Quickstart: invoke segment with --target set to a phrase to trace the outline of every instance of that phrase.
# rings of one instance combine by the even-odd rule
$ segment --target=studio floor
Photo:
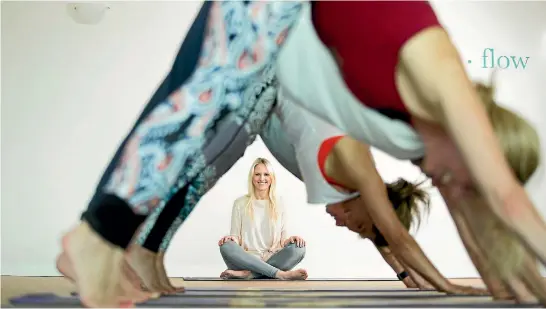
[[[490,297],[464,296],[450,296],[433,291],[422,291],[407,289],[399,281],[329,280],[288,281],[267,280],[257,281],[227,281],[202,278],[172,278],[173,284],[187,287],[187,293],[162,297],[137,307],[225,307],[349,307],[354,308],[377,307],[459,307],[495,308],[504,307],[524,307],[511,302],[493,301]],[[2,306],[27,307],[78,307],[77,297],[71,296],[75,291],[73,285],[62,277],[25,277],[1,276]],[[49,293],[52,297],[36,301],[14,303],[10,299],[30,294],[45,295]],[[483,286],[480,279],[453,279],[454,283],[477,286]],[[525,307],[541,307],[527,305]]]

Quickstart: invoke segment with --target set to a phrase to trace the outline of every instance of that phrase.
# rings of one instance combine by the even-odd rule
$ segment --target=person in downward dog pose
[[[414,185],[402,179],[392,183],[385,184],[377,172],[374,161],[368,146],[348,136],[340,130],[302,108],[294,104],[284,96],[284,90],[280,88],[274,114],[261,133],[262,138],[274,155],[279,155],[280,163],[292,161],[290,157],[295,157],[297,164],[289,163],[286,167],[296,169],[290,171],[304,182],[309,204],[329,204],[328,208],[340,203],[357,203],[362,210],[358,215],[359,233],[361,237],[372,240],[385,259],[400,277],[405,273],[403,267],[413,269],[440,291],[452,294],[471,294],[484,295],[487,291],[453,284],[444,278],[426,257],[408,231],[421,215],[418,206],[420,200],[428,208],[428,195]],[[368,213],[377,212],[381,218],[391,224],[378,226]],[[386,237],[394,234],[404,239],[404,243],[387,241]],[[286,140],[293,147],[292,156],[288,147],[282,144],[283,140],[280,132],[286,132]],[[404,256],[403,265],[398,261],[399,254]],[[424,282],[420,276],[416,276],[415,281]],[[415,287],[415,282],[408,282],[408,286]],[[278,114],[279,122],[274,119]],[[276,123],[281,126],[275,128]],[[397,254],[391,254],[391,250]]]
[[[199,54],[196,66],[164,100],[150,108],[133,129],[118,152],[113,166],[76,227],[63,236],[62,270],[76,283],[82,304],[93,307],[130,305],[148,295],[142,292],[123,271],[126,264],[127,250],[137,230],[153,211],[161,209],[158,220],[165,211],[169,224],[155,224],[158,236],[170,227],[172,222],[186,205],[168,204],[169,200],[181,190],[187,192],[195,180],[203,181],[197,194],[204,194],[244,153],[245,145],[252,141],[271,110],[272,103],[257,104],[255,100],[258,91],[268,91],[271,80],[268,71],[300,11],[301,2],[272,2],[211,2],[206,12],[207,26],[201,47],[193,51]],[[140,276],[147,269],[139,269],[135,262],[134,271]],[[171,210],[165,208],[170,205],[174,205]]]
[[[294,146],[290,143],[279,119],[278,114],[272,114],[266,123],[260,134],[261,139],[278,162],[298,179],[303,181],[303,177],[297,162]],[[416,202],[421,201],[428,206],[428,194],[417,186],[400,178],[398,181],[387,185],[388,197],[397,197],[390,202],[403,203],[407,204],[401,207],[413,210],[411,213],[417,220],[419,215]],[[435,288],[416,272],[401,263],[388,247],[388,243],[381,247],[374,243],[376,247],[384,259],[391,267],[401,281],[409,288],[419,288],[425,290],[430,290]],[[326,205],[326,210],[335,220],[336,226],[345,226],[352,206],[359,206],[360,199],[347,199],[341,202]],[[379,245],[383,243],[384,237],[375,229],[379,236],[377,237]],[[329,143],[323,143],[322,138],[317,135],[313,135],[313,138],[317,138],[323,147]],[[413,223],[414,219],[406,217],[400,221]],[[332,129],[332,126],[322,121],[322,126]],[[410,212],[405,211],[404,215],[410,214]],[[340,132],[339,130],[333,129],[334,132]],[[358,233],[360,230],[352,230]]]
[[[172,93],[176,92],[192,74],[198,63],[201,46],[204,40],[210,10],[212,2],[205,2],[198,13],[179,50],[170,71],[144,108],[131,131],[123,141],[104,172],[97,186],[96,191],[92,199],[91,205],[99,204],[94,201],[102,196],[102,190],[109,180],[119,161],[130,137],[136,128],[140,126],[153,110],[166,101]],[[168,280],[156,280],[155,284],[147,278],[162,277],[150,275],[150,269],[157,265],[158,269],[155,273],[161,273],[162,269],[165,278],[163,263],[156,263],[163,260],[162,254],[150,254],[155,246],[151,244],[144,245],[145,236],[139,235],[136,243],[129,252],[130,261],[132,260],[132,267],[125,263],[123,268],[136,287],[147,286],[156,286]],[[64,250],[57,258],[57,269],[67,278],[73,280],[74,275]],[[184,196],[176,193],[166,204],[165,208],[169,209],[174,205],[184,204]],[[176,290],[170,284],[162,289],[166,292]],[[142,246],[152,249],[143,249]],[[141,241],[140,246],[137,242]]]
[[[231,227],[229,235],[221,238],[219,242],[220,252],[228,268],[219,277],[226,279],[234,278],[243,279],[274,278],[284,280],[306,280],[307,272],[303,269],[291,270],[302,261],[305,255],[305,242],[300,236],[287,236],[287,215],[284,203],[276,196],[276,177],[270,162],[263,158],[257,158],[253,163],[248,176],[248,194],[236,199],[232,208]]]
[[[363,1],[359,2],[321,1],[308,4],[279,56],[276,72],[280,85],[291,100],[360,141],[402,160],[410,160],[426,173],[442,193],[470,256],[493,294],[502,298],[506,288],[520,300],[526,298],[516,292],[524,286],[546,305],[546,288],[543,281],[537,279],[538,269],[522,262],[539,259],[546,264],[546,226],[522,186],[536,170],[540,160],[538,136],[534,128],[519,116],[494,103],[490,87],[472,82],[465,71],[461,58],[446,32],[441,26],[428,2],[395,2]],[[390,222],[379,217],[379,213],[369,213],[379,228],[388,226]],[[385,235],[388,242],[406,243],[406,239]],[[361,217],[353,211],[352,219],[357,220]],[[475,225],[480,221],[488,224]]]

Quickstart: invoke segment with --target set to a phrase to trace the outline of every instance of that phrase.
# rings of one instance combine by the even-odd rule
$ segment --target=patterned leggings
[[[298,18],[301,7],[299,2],[234,1],[230,2],[214,2],[211,6],[205,38],[196,70],[186,82],[152,110],[135,129],[127,140],[118,163],[96,201],[92,211],[87,211],[84,217],[98,233],[113,244],[126,248],[138,227],[148,217],[145,227],[154,226],[166,209],[166,205],[177,193],[186,195],[181,203],[165,216],[170,220],[168,234],[172,235],[201,197],[242,155],[246,147],[252,142],[267,118],[274,102],[273,79],[270,69],[291,27]],[[271,99],[258,104],[260,96]],[[151,230],[144,228],[140,236],[144,236]],[[171,240],[167,236],[165,245]],[[123,225],[119,222],[130,222]]]

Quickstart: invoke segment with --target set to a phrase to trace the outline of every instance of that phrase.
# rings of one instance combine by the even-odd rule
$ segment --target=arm
[[[434,286],[432,285],[427,281],[418,273],[411,268],[401,263],[407,271],[415,284],[416,284],[419,289],[424,290],[433,290]]]
[[[234,203],[232,210],[231,223],[230,233],[229,235],[237,238],[237,242],[240,246],[241,244],[241,230],[242,220],[239,208],[238,200],[237,199]]]
[[[494,297],[502,299],[510,298],[511,295],[502,282],[491,270],[484,255],[482,254],[481,250],[477,245],[471,232],[471,230],[466,221],[464,215],[457,206],[453,204],[445,194],[444,190],[439,188],[439,190],[443,197],[447,205],[462,241],[472,261],[487,287]]]
[[[423,32],[410,40],[403,49],[401,55],[401,64],[405,73],[415,86],[419,96],[425,99],[428,105],[418,105],[417,101],[407,106],[411,113],[422,118],[440,122],[454,140],[472,174],[485,197],[496,204],[501,204],[504,200],[504,195],[518,185],[516,180],[511,172],[495,135],[484,105],[481,101],[460,60],[460,55],[453,45],[445,31],[438,29],[432,29]]]
[[[485,222],[479,218],[487,217],[490,210],[482,205],[483,201],[480,197],[476,196],[473,198],[468,197],[463,201],[454,206],[447,198],[446,200],[458,229],[460,234],[472,260],[486,285],[496,299],[515,299],[521,302],[537,302],[537,297],[545,299],[544,289],[539,292],[533,291],[533,287],[539,287],[544,281],[538,274],[536,263],[529,252],[519,245],[505,241],[513,236],[506,238],[506,232],[502,229],[491,225],[491,222],[498,221],[494,218],[489,222]],[[526,269],[532,270],[529,273],[525,272],[516,274],[506,275],[506,271],[501,277],[498,272],[499,265],[495,266],[490,265],[491,261],[488,258],[488,252],[484,252],[478,245],[477,239],[473,236],[486,233],[493,233],[497,235],[497,240],[505,243],[505,250],[517,252],[523,249],[520,265],[524,265],[529,260],[531,267]],[[522,279],[537,278],[529,283],[525,283]],[[498,252],[491,252],[496,255],[503,254]],[[483,212],[477,216],[476,212]]]
[[[369,147],[349,137],[345,137],[336,144],[333,151],[327,159],[326,167],[328,175],[344,186],[360,191],[362,199],[373,222],[381,232],[391,247],[391,249],[401,261],[419,273],[440,291],[452,291],[454,287],[450,282],[446,280],[429,260],[416,242],[400,222],[388,198],[385,185],[375,167]]]
[[[387,247],[379,247],[375,246],[383,258],[390,266],[397,275],[408,270],[404,268],[404,267],[396,258],[391,252],[389,248]],[[416,283],[412,280],[411,275],[407,277],[402,280],[402,281],[408,288],[412,288],[417,287]],[[409,270],[408,273],[409,275]]]
[[[485,108],[467,75],[458,53],[445,31],[433,28],[420,34],[408,42],[401,53],[401,67],[417,90],[417,95],[425,99],[427,106],[415,104],[406,106],[414,115],[425,114],[424,110],[428,110],[428,120],[438,119],[454,141],[462,156],[480,192],[495,215],[524,241],[527,246],[546,264],[546,243],[538,235],[546,234],[546,225],[532,203],[529,197],[512,172],[502,151]]]
[[[280,206],[282,207],[281,218],[281,229],[280,244],[281,248],[285,246],[286,245],[285,242],[288,241],[289,238],[287,228],[287,217],[286,208],[284,207],[284,203]],[[281,200],[281,204],[283,200],[282,199],[278,199]]]

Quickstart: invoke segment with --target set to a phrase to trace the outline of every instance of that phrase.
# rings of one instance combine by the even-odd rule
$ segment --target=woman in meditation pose
[[[306,280],[307,272],[302,269],[292,270],[305,256],[305,242],[301,237],[295,236],[289,237],[287,233],[287,215],[285,206],[276,194],[276,179],[275,174],[269,161],[263,158],[257,158],[252,165],[248,178],[248,194],[236,199],[233,206],[231,221],[231,230],[229,235],[221,238],[219,242],[220,252],[228,268],[220,277],[226,279],[235,278],[244,279],[259,278],[274,278],[284,280]]]

